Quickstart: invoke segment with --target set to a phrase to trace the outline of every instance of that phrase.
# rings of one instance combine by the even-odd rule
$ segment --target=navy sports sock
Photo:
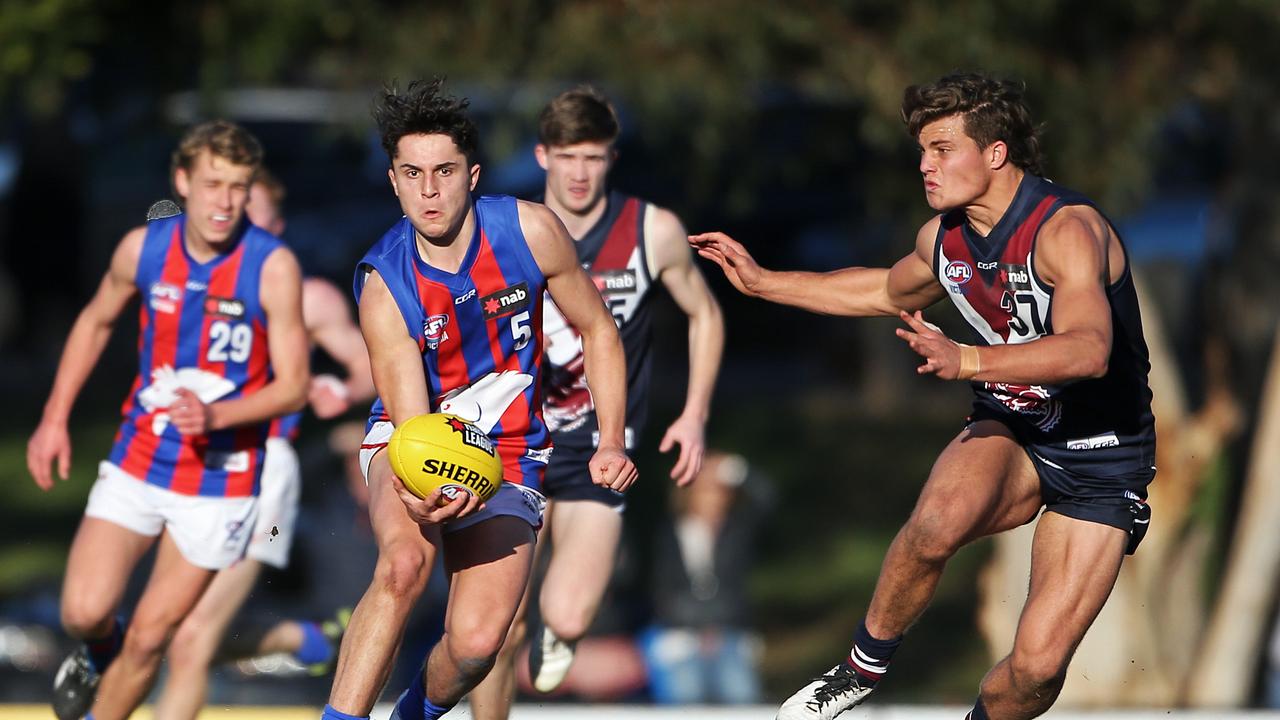
[[[336,650],[329,639],[323,632],[319,625],[313,622],[299,621],[303,634],[303,643],[294,654],[295,658],[300,662],[307,665],[318,663],[327,662]]]
[[[901,636],[890,640],[875,639],[867,630],[864,618],[855,633],[854,644],[851,650],[848,662],[855,672],[871,686],[875,686],[887,670],[892,657],[901,642]]]
[[[95,672],[102,674],[118,654],[122,646],[124,631],[124,619],[117,615],[113,620],[112,629],[106,637],[94,640],[89,640],[85,642],[89,660]]]
[[[974,707],[966,717],[966,720],[989,720],[989,717],[986,712],[985,707],[980,696],[976,699]]]
[[[426,696],[424,679],[422,675],[418,675],[415,680],[401,695],[397,702],[396,713],[401,720],[437,720],[450,710],[453,706],[443,707],[432,703]]]
[[[344,713],[335,709],[327,703],[324,707],[321,720],[370,720],[368,715],[362,716],[355,716]]]

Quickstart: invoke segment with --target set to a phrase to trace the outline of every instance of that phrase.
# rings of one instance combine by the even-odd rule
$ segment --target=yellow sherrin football
[[[458,492],[469,492],[486,502],[495,495],[503,479],[503,467],[493,440],[475,426],[455,416],[441,413],[432,413],[415,416],[396,427],[386,448],[391,469],[409,490],[420,497],[426,498],[436,488],[442,488],[441,505],[456,497]]]

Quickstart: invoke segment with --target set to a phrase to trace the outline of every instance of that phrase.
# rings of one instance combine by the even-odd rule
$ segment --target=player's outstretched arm
[[[822,314],[853,317],[895,315],[902,309],[915,310],[935,302],[944,295],[931,271],[929,255],[921,253],[921,237],[931,249],[934,235],[925,231],[931,226],[936,230],[936,220],[922,228],[916,244],[916,251],[896,263],[892,269],[853,267],[828,272],[772,271],[760,267],[741,244],[723,233],[715,232],[689,236],[689,241],[701,257],[716,262],[734,286],[744,294]]]
[[[308,391],[308,401],[314,413],[322,419],[332,418],[345,412],[355,403],[368,401],[375,395],[368,353],[359,329],[353,320],[345,297],[331,281],[315,277],[303,280],[302,293],[303,318],[308,335],[315,344],[343,367],[345,380],[326,374],[313,376]]]
[[[361,332],[369,355],[372,378],[383,405],[393,425],[398,426],[413,417],[431,411],[429,392],[423,371],[422,356],[416,341],[409,334],[399,309],[389,289],[376,271],[371,271],[365,280],[360,296],[358,312]],[[393,473],[388,473],[395,490],[405,506],[410,517],[419,524],[437,524],[468,514],[479,505],[478,497],[470,493],[459,493],[457,498],[443,507],[436,507],[441,496],[439,487],[423,499],[413,495]],[[374,456],[373,462],[386,464],[386,452]],[[370,472],[370,482],[375,482],[375,475]]]
[[[131,230],[123,237],[113,254],[110,265],[92,299],[81,311],[70,332],[59,363],[52,390],[44,408],[40,423],[28,443],[27,464],[34,480],[41,489],[48,490],[53,486],[51,463],[56,459],[58,476],[66,480],[70,470],[71,446],[67,425],[72,405],[108,342],[116,321],[136,292],[135,279],[136,269],[145,237],[145,226]]]
[[[654,266],[652,274],[659,278],[677,305],[688,317],[689,375],[684,408],[680,415],[667,429],[660,442],[659,451],[666,453],[678,444],[681,452],[669,475],[681,486],[693,481],[701,467],[705,450],[705,426],[724,347],[724,323],[720,307],[692,258],[685,229],[674,213],[650,205],[645,235],[648,240],[648,256]]]
[[[547,288],[558,308],[582,338],[585,371],[599,423],[600,439],[597,451],[589,463],[594,483],[622,492],[638,478],[635,466],[625,452],[626,367],[622,344],[614,321],[595,286],[580,266],[571,238],[556,215],[541,204],[519,202],[519,213],[521,228],[535,259],[547,282]]]

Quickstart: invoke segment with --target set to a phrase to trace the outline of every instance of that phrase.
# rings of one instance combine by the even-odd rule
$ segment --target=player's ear
[[[477,163],[472,165],[469,172],[471,177],[470,184],[470,190],[474,192],[477,186],[480,175],[481,166]]]
[[[996,170],[1004,166],[1008,160],[1008,149],[1007,144],[1003,141],[997,140],[988,147],[989,161],[991,169]]]
[[[186,168],[180,166],[175,169],[173,181],[174,188],[178,195],[185,200],[188,198],[190,190],[190,181]]]
[[[535,158],[542,169],[547,171],[548,167],[548,148],[540,143],[535,145],[534,152]]]
[[[390,183],[393,188],[393,191],[398,198],[399,192],[395,173],[393,168],[389,167],[387,172],[388,178]]]

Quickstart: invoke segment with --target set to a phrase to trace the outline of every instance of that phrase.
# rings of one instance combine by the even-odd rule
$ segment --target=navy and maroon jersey
[[[1106,376],[1082,380],[1060,386],[973,382],[977,403],[1017,423],[1029,442],[1061,450],[1085,471],[1104,476],[1150,469],[1154,462],[1155,436],[1148,376],[1150,366],[1135,289],[1126,253],[1126,268],[1120,279],[1106,288],[1114,336]],[[1028,173],[1022,180],[1009,209],[985,238],[970,229],[962,208],[943,215],[934,250],[934,273],[982,345],[1022,344],[1053,333],[1052,318],[1053,289],[1036,274],[1034,263],[1038,230],[1061,208],[1073,205],[1094,205],[1086,197]]]
[[[138,350],[140,371],[122,408],[123,420],[108,459],[134,477],[181,494],[220,497],[256,496],[269,421],[192,436],[183,436],[170,424],[167,409],[179,387],[190,389],[206,403],[248,395],[262,388],[272,379],[265,314],[260,301],[261,273],[268,256],[283,245],[276,237],[245,222],[233,249],[202,264],[190,257],[184,242],[185,213],[148,223],[134,281],[141,294]]]
[[[473,423],[494,439],[504,464],[504,481],[539,489],[552,443],[542,416],[541,376],[543,295],[545,279],[528,246],[520,226],[516,200],[507,196],[483,196],[475,200],[476,230],[457,273],[449,273],[429,265],[418,255],[415,230],[406,217],[392,227],[358,263],[355,282],[357,304],[370,269],[376,270],[390,290],[411,335],[420,348],[432,412],[449,412]],[[380,398],[373,403],[369,425],[389,419]]]
[[[651,361],[650,322],[651,291],[654,278],[650,276],[644,232],[647,203],[616,192],[608,194],[606,210],[595,226],[575,242],[579,260],[601,293],[619,328],[627,363],[626,446],[631,450],[638,442],[638,433],[644,426]],[[547,421],[555,434],[557,444],[590,449],[598,444],[598,423],[584,373],[582,336],[565,320],[548,295],[545,330],[547,343],[546,404]]]

